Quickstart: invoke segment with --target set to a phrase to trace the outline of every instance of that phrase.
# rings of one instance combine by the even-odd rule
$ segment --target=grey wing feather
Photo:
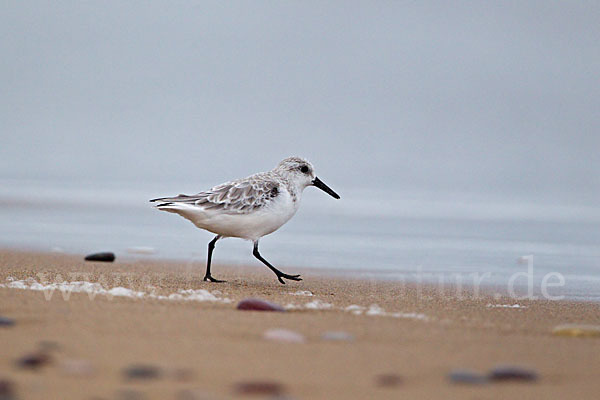
[[[160,201],[164,203],[157,205],[158,207],[175,203],[183,203],[202,207],[207,210],[223,210],[229,213],[238,214],[248,213],[253,210],[263,207],[271,201],[279,192],[279,183],[272,180],[266,180],[259,176],[254,176],[242,180],[230,182],[216,186],[207,191],[192,195],[181,194],[176,197],[171,197],[155,199],[150,201]]]

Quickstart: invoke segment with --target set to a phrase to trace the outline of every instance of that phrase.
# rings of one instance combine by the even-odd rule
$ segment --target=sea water
[[[474,195],[406,192],[375,190],[356,187],[334,187],[343,198],[337,201],[315,188],[307,188],[298,214],[279,230],[261,240],[261,254],[273,264],[292,274],[295,267],[309,267],[329,273],[341,273],[368,279],[388,279],[409,282],[418,281],[468,285],[479,282],[484,285],[507,286],[512,281],[518,294],[527,294],[525,286],[532,285],[539,296],[544,279],[552,285],[547,291],[552,297],[565,296],[572,299],[600,300],[600,209],[583,205],[556,204],[479,197]],[[4,179],[0,183],[0,247],[30,249],[81,254],[99,251],[114,251],[118,258],[169,259],[198,264],[198,273],[202,275],[208,243],[214,235],[198,229],[178,215],[158,211],[147,201],[151,198],[176,194],[189,183],[100,182]],[[252,244],[238,239],[218,241],[213,258],[217,277],[219,264],[244,264],[264,268],[252,255]],[[198,185],[198,190],[212,186],[207,183]]]

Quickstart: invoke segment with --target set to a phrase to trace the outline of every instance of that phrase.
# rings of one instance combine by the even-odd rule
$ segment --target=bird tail
[[[158,209],[163,211],[174,212],[178,213],[180,211],[189,209],[193,202],[190,200],[193,196],[181,194],[175,197],[167,197],[157,198],[149,200],[152,203],[157,203],[153,205]]]
[[[169,201],[169,198],[157,198],[149,200],[149,202],[154,203],[153,206],[160,209],[174,204],[173,202]]]

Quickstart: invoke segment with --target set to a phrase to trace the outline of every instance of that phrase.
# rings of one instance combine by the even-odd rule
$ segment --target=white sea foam
[[[233,300],[226,298],[220,298],[216,296],[214,292],[212,293],[206,290],[202,289],[195,290],[191,289],[183,290],[183,289],[176,292],[165,297],[169,300],[190,301],[205,301],[216,302],[231,303]]]
[[[345,306],[344,311],[350,312],[355,315],[360,315],[363,313],[366,308],[362,306],[358,305],[350,305],[346,307]]]
[[[145,296],[145,293],[143,292],[134,291],[130,289],[122,287],[114,287],[107,291],[107,293],[113,296],[129,297],[136,298],[141,298]]]
[[[0,284],[1,287],[24,290],[44,291],[46,296],[51,296],[55,290],[61,291],[66,300],[71,293],[88,293],[91,299],[97,295],[104,295],[109,298],[114,297],[145,298],[163,300],[186,301],[205,301],[229,303],[233,300],[222,297],[217,297],[216,291],[212,293],[206,290],[202,289],[195,290],[191,289],[182,289],[177,292],[166,295],[159,295],[155,294],[156,288],[152,286],[148,286],[151,292],[137,291],[123,287],[118,286],[106,290],[101,284],[84,281],[77,281],[57,283],[43,284],[31,278],[24,280],[15,280],[9,277],[6,284]]]
[[[355,315],[379,316],[399,318],[413,319],[425,321],[430,319],[424,314],[419,313],[391,312],[387,312],[377,304],[373,304],[368,307],[369,308],[358,305],[353,304],[348,306],[343,309],[344,311],[349,312]]]
[[[332,309],[333,305],[331,304],[318,299],[316,299],[311,302],[306,303],[304,306],[307,309],[319,310]]]
[[[486,307],[491,308],[516,308],[514,309],[523,308],[527,308],[527,306],[523,306],[518,304],[509,305],[511,304],[494,304],[488,303]]]
[[[218,290],[210,291],[203,289],[181,289],[174,293],[163,295],[157,294],[158,287],[152,286],[146,286],[147,291],[137,291],[127,288],[118,286],[106,290],[101,284],[85,281],[77,281],[57,283],[43,284],[32,278],[24,280],[17,280],[12,277],[8,277],[5,284],[0,284],[0,287],[24,290],[42,291],[49,301],[54,291],[59,290],[66,301],[71,293],[88,293],[91,300],[97,295],[104,295],[109,298],[116,297],[127,297],[137,299],[148,299],[172,301],[187,301],[231,303],[233,300],[222,296],[222,292]],[[289,310],[305,309],[310,310],[341,310],[357,315],[378,316],[414,319],[425,321],[430,320],[426,315],[418,313],[388,312],[375,303],[367,307],[354,304],[342,308],[336,307],[332,304],[319,299],[301,305],[293,303],[286,304],[285,308]],[[524,307],[517,304],[513,305],[496,305],[488,304],[488,307],[504,307],[517,308]]]
[[[95,283],[84,281],[60,282],[47,284],[43,284],[31,278],[24,280],[16,280],[12,279],[7,279],[8,283],[0,285],[2,287],[23,290],[43,291],[48,298],[51,297],[53,292],[57,290],[61,292],[66,300],[71,293],[87,293],[94,296],[99,294],[109,296],[122,297],[141,298],[145,296],[145,292],[141,292],[122,287],[114,287],[108,290],[103,288],[99,283]]]
[[[306,290],[304,291],[299,291],[289,294],[296,296],[309,296],[307,297],[313,296],[313,293],[310,291]]]
[[[391,313],[387,313],[389,316],[397,318],[413,319],[417,320],[428,321],[430,318],[424,314],[420,313],[407,313],[397,312],[393,312]]]
[[[381,307],[376,304],[372,304],[366,311],[365,314],[369,316],[381,315],[384,316],[387,314]]]

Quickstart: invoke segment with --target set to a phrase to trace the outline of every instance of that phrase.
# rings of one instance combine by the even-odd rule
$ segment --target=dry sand
[[[596,399],[600,390],[600,338],[577,338],[552,336],[552,327],[565,323],[600,324],[600,304],[562,301],[518,301],[481,295],[475,297],[429,287],[406,286],[397,283],[334,278],[312,272],[282,269],[292,273],[303,272],[304,281],[281,285],[264,266],[233,268],[215,264],[213,276],[230,280],[220,285],[202,282],[203,265],[156,261],[89,263],[79,256],[4,251],[0,253],[0,283],[7,284],[7,279],[55,282],[62,280],[100,282],[105,289],[122,287],[145,293],[144,299],[73,292],[65,301],[63,293],[0,288],[0,316],[14,318],[15,326],[0,327],[1,348],[0,379],[12,381],[18,399],[204,399],[242,398],[235,385],[239,383],[264,381],[281,384],[286,398],[305,399],[437,398],[476,399]],[[484,372],[499,364],[509,364],[532,368],[540,375],[538,382],[508,382],[477,385],[450,384],[447,374],[458,367]],[[238,301],[254,296],[283,305],[293,304],[296,308],[283,313],[238,311],[235,307]],[[47,348],[52,361],[37,370],[20,369],[14,361],[42,346]],[[220,301],[163,300],[148,295],[168,296],[182,289],[210,290]],[[125,378],[123,369],[136,363],[159,367],[162,374],[154,379],[134,380]],[[275,328],[288,329],[305,336],[305,343],[287,343],[265,340],[264,331]],[[343,331],[353,336],[354,340],[328,341],[321,337],[326,331]],[[381,386],[381,375],[399,375],[403,381],[396,385]],[[351,305],[364,307],[360,316],[344,309]],[[488,306],[519,303],[520,309]],[[300,291],[311,291],[312,296],[294,295]]]

